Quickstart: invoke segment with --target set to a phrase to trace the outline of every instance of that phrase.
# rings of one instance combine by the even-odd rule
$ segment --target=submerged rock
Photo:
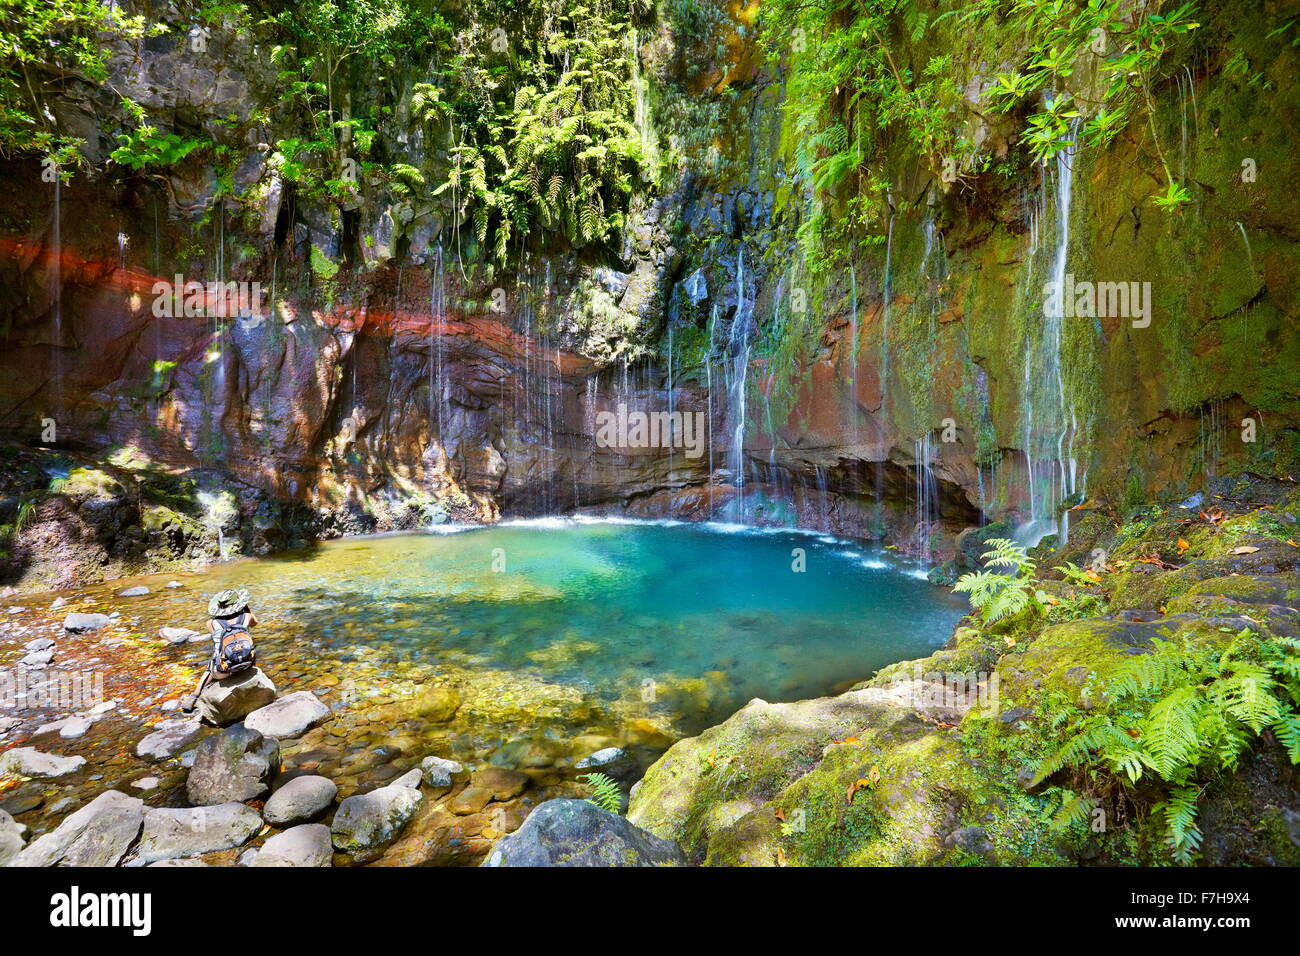
[[[142,800],[110,789],[64,819],[57,829],[36,839],[12,861],[12,865],[40,867],[57,865],[102,867],[116,865],[134,842],[141,829],[145,808]]]
[[[423,773],[423,778],[426,785],[436,788],[448,787],[452,785],[454,775],[463,772],[463,766],[457,762],[434,756],[428,756],[422,760],[420,766]]]
[[[199,745],[186,782],[186,790],[190,803],[199,806],[215,805],[260,798],[269,792],[271,781],[279,767],[279,747],[278,742],[242,725],[236,725],[206,739]]]
[[[72,633],[85,633],[97,630],[108,625],[112,620],[108,615],[100,613],[83,613],[73,612],[66,615],[63,625],[65,630]]]
[[[531,779],[527,774],[517,771],[495,767],[484,767],[474,772],[471,779],[473,787],[485,789],[491,793],[493,800],[506,801],[520,794],[531,784]]]
[[[539,805],[516,832],[506,837],[497,844],[484,865],[496,867],[567,866],[678,866],[687,863],[682,850],[672,841],[658,837],[634,825],[627,820],[586,801],[571,799],[554,799]]]
[[[225,679],[211,682],[206,686],[197,703],[198,714],[205,723],[217,726],[226,726],[242,719],[254,711],[274,702],[277,692],[274,683],[258,668],[254,667],[249,670]]]

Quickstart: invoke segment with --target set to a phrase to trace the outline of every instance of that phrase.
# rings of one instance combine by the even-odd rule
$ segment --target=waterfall
[[[709,346],[705,363],[706,373],[708,435],[708,469],[709,513],[712,518],[714,511],[714,450],[712,437],[713,431],[713,399],[714,387],[713,378],[714,352],[716,347],[715,334],[719,308],[718,300],[715,298],[711,308],[709,327]]]
[[[889,422],[889,338],[891,287],[892,249],[892,241],[894,222],[892,203],[887,232],[886,252],[882,290],[881,371],[881,414],[882,422]]]
[[[443,423],[442,410],[448,397],[448,389],[445,372],[445,353],[444,336],[437,333],[437,326],[440,321],[445,323],[447,315],[447,300],[445,268],[442,244],[440,239],[435,246],[430,291],[429,362],[429,420],[431,429],[436,421],[439,442],[443,441]]]
[[[50,278],[53,303],[55,333],[52,357],[56,412],[61,418],[64,404],[62,344],[63,340],[62,320],[61,235],[61,179],[56,167],[56,174],[54,178],[54,207],[52,229],[52,239],[53,255],[51,261]],[[61,420],[60,426],[66,427]]]
[[[737,301],[729,339],[730,361],[729,401],[733,419],[733,437],[729,455],[729,465],[736,492],[736,519],[743,523],[745,516],[745,469],[744,442],[746,426],[746,388],[751,342],[744,284],[744,248],[742,244],[738,254],[736,287]]]
[[[1063,545],[1068,535],[1068,514],[1060,505],[1077,491],[1078,476],[1073,444],[1078,425],[1075,411],[1066,393],[1061,357],[1063,335],[1065,279],[1069,260],[1070,222],[1077,122],[1072,127],[1072,142],[1055,156],[1056,233],[1049,274],[1051,294],[1047,300],[1041,334],[1036,340],[1031,331],[1025,352],[1022,407],[1030,518],[1017,532],[1017,537],[1032,545],[1054,531]]]
[[[931,536],[932,524],[938,520],[938,485],[931,467],[933,448],[930,432],[914,442],[915,469],[914,482],[914,493],[916,509],[916,544],[923,566],[929,568],[931,559]]]

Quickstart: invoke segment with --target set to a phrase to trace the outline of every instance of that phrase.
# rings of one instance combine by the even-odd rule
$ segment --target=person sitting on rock
[[[211,599],[208,609],[210,617],[208,628],[213,637],[213,654],[208,666],[200,678],[193,693],[181,698],[181,710],[187,713],[192,712],[209,680],[225,678],[253,667],[255,662],[255,649],[248,630],[259,622],[249,606],[249,592],[245,589],[225,589]]]

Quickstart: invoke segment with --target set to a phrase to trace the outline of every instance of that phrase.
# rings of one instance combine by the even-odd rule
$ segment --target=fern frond
[[[615,780],[602,773],[594,772],[578,776],[576,779],[590,785],[593,791],[591,796],[585,801],[616,814],[621,813],[623,798],[622,792]]]

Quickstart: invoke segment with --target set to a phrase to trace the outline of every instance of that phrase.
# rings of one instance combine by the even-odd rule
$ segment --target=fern
[[[1182,786],[1174,789],[1167,800],[1157,806],[1156,810],[1163,816],[1166,824],[1166,840],[1175,862],[1185,866],[1191,864],[1202,841],[1202,834],[1196,824],[1197,808],[1196,804],[1200,791],[1195,786]]]
[[[621,813],[623,798],[622,792],[615,780],[602,773],[594,772],[578,776],[576,779],[586,783],[592,787],[592,795],[585,801],[616,814]]]
[[[969,594],[972,607],[979,611],[984,622],[990,624],[1021,613],[1034,602],[1034,571],[1036,563],[1021,546],[1008,539],[990,539],[985,543],[991,547],[981,556],[986,569],[964,575],[954,585],[954,591]],[[990,568],[1006,568],[1004,572],[995,571]]]
[[[1170,788],[1154,808],[1163,822],[1166,844],[1175,863],[1193,863],[1203,838],[1196,822],[1196,803],[1207,775],[1220,770],[1235,770],[1241,758],[1265,729],[1271,729],[1293,763],[1300,764],[1300,684],[1293,665],[1300,642],[1284,637],[1260,637],[1245,628],[1223,647],[1156,641],[1154,651],[1128,661],[1113,674],[1100,696],[1104,709],[1079,720],[1067,741],[1038,767],[1038,783],[1064,769],[1095,769],[1114,775],[1130,786],[1149,778]]]

